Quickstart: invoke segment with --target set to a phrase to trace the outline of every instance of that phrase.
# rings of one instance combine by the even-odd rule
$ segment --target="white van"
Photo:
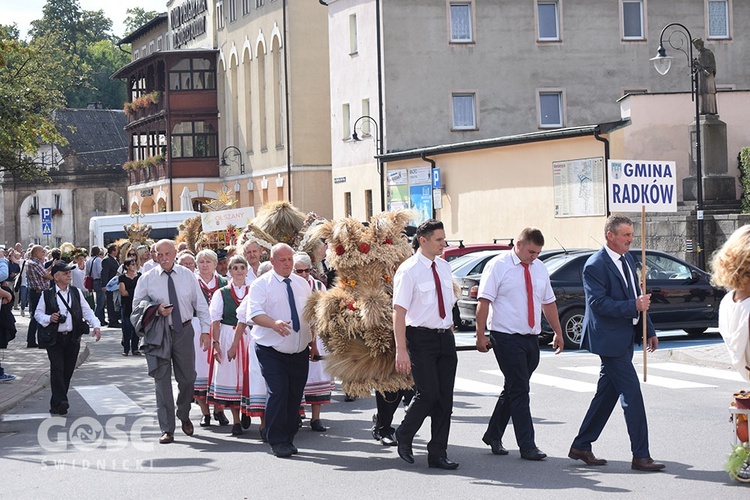
[[[90,218],[89,231],[89,246],[105,247],[116,240],[127,237],[123,226],[135,223],[137,219],[128,215],[115,215],[113,216],[99,216]],[[178,235],[179,231],[178,226],[187,219],[201,213],[193,211],[177,211],[143,214],[137,220],[140,224],[152,226],[149,238],[155,241],[165,238],[172,239]]]

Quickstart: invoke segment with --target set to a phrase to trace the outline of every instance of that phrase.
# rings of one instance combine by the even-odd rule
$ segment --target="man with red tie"
[[[538,365],[540,356],[538,335],[541,331],[541,312],[543,312],[554,332],[553,344],[556,354],[562,351],[564,344],[554,295],[546,267],[537,258],[544,244],[544,237],[539,229],[530,227],[522,231],[513,249],[494,258],[486,265],[482,275],[478,292],[479,301],[476,312],[477,351],[486,352],[492,347],[505,381],[482,441],[490,447],[494,455],[507,455],[508,451],[503,447],[502,438],[511,417],[522,459],[541,461],[548,456],[536,446],[529,403],[530,377]],[[489,337],[484,333],[489,330]]]
[[[417,228],[413,242],[416,252],[399,266],[394,278],[393,307],[393,322],[396,350],[396,370],[401,373],[411,373],[414,380],[415,395],[408,412],[396,432],[399,456],[408,463],[414,463],[412,443],[414,437],[428,415],[432,421],[431,429],[432,435],[427,447],[429,467],[450,470],[456,469],[459,464],[447,459],[447,447],[452,409],[454,384],[457,365],[457,357],[450,311],[455,300],[450,265],[439,256],[446,245],[443,223],[431,218]]]

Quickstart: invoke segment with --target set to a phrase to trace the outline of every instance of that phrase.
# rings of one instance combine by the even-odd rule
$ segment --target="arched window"
[[[272,50],[273,54],[273,110],[275,139],[275,143],[277,147],[283,146],[283,113],[281,99],[283,85],[282,78],[282,55],[280,50],[278,37],[274,37]]]

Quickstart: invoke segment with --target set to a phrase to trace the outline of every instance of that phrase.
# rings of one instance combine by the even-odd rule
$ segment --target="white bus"
[[[113,216],[99,216],[90,218],[89,231],[89,241],[91,246],[105,247],[116,240],[127,237],[124,226],[136,222],[136,218],[129,215],[115,215]],[[201,213],[193,211],[176,211],[145,214],[137,219],[140,224],[152,226],[149,238],[155,241],[164,238],[172,239],[178,235],[179,231],[178,226],[187,219]]]

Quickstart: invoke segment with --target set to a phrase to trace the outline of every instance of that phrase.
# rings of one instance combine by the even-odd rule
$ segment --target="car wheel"
[[[582,336],[584,313],[583,309],[573,309],[568,311],[567,311],[561,316],[560,321],[563,334],[564,343],[566,349],[579,349]]]
[[[692,336],[704,334],[703,333],[708,329],[706,328],[685,328],[684,331],[689,335],[694,335]]]

